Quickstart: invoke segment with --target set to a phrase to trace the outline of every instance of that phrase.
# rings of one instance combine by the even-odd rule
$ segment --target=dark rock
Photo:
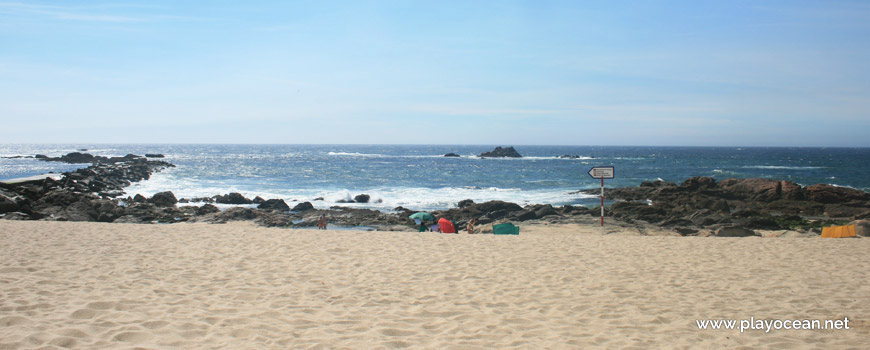
[[[167,207],[174,206],[178,202],[174,194],[170,191],[164,191],[166,192],[161,192],[154,194],[150,200],[151,204],[152,203],[159,207]]]
[[[574,155],[567,154],[560,156],[557,158],[566,159],[578,159],[581,157],[578,155]]]
[[[459,157],[461,156],[455,153],[448,153],[443,156],[445,157]]]
[[[858,190],[844,187],[840,187],[824,184],[818,184],[816,185],[807,186],[805,190],[809,200],[826,204],[841,204],[853,201],[865,201],[870,200],[870,196],[868,193]]]
[[[474,201],[470,199],[466,199],[458,202],[457,207],[460,208],[465,208],[469,206],[474,204]]]
[[[559,213],[554,209],[552,205],[547,204],[545,205],[538,206],[534,208],[535,216],[539,219],[548,216],[555,215],[559,215]]]
[[[103,222],[111,222],[118,218],[124,213],[124,209],[117,205],[116,201],[110,200],[95,200],[90,203],[96,213],[96,221]]]
[[[151,154],[147,153],[146,152],[145,157],[150,158],[163,158],[166,157],[162,154]]]
[[[252,201],[253,204],[261,204],[265,202],[266,200],[259,196],[256,196]]]
[[[517,221],[521,221],[532,220],[537,218],[537,216],[535,212],[530,210],[523,210],[523,211],[516,213],[512,218]]]
[[[730,227],[721,227],[713,234],[718,237],[746,237],[761,236],[752,230],[740,227],[728,226]]]
[[[0,219],[7,220],[32,220],[31,216],[26,213],[20,212],[8,212],[10,213],[0,214]]]
[[[289,211],[290,208],[283,199],[269,199],[259,204],[258,209],[274,210],[279,211]]]
[[[220,212],[220,209],[216,206],[208,203],[201,206],[196,209],[196,215],[203,215]]]
[[[318,197],[314,199],[312,200],[314,201],[324,201],[324,198],[322,197]]]
[[[38,154],[34,156],[34,158],[39,159],[45,159],[49,158],[48,156],[40,154]]]
[[[770,202],[781,199],[800,200],[804,198],[804,194],[800,186],[790,181],[783,181],[755,178],[749,179],[727,179],[720,182],[717,187],[721,190],[726,198],[764,202]]]
[[[234,192],[226,195],[219,195],[215,197],[215,202],[221,204],[233,204],[237,205],[248,204],[252,204],[253,201],[244,197],[244,196],[239,193]]]
[[[358,203],[368,203],[370,199],[370,196],[366,194],[361,194],[354,197],[354,201]]]
[[[697,235],[698,233],[698,229],[677,227],[678,228],[674,228],[675,231],[682,236],[686,236]]]
[[[680,187],[687,190],[691,191],[695,191],[700,189],[704,189],[711,188],[716,186],[716,180],[710,177],[697,176],[688,179],[681,184]]]
[[[147,201],[147,198],[140,194],[136,194],[132,199],[133,202],[139,203],[143,203]]]
[[[11,198],[4,196],[0,195],[0,213],[17,212],[21,207]]]
[[[216,219],[217,222],[239,221],[252,220],[256,218],[257,214],[254,210],[249,208],[233,207],[217,214]]]
[[[314,209],[314,206],[309,202],[304,202],[298,204],[291,209],[291,211],[296,212],[300,212]]]
[[[504,157],[521,158],[522,156],[512,147],[501,148],[503,147],[497,147],[492,151],[488,152],[484,152],[479,155],[479,157],[484,158],[495,158]]]

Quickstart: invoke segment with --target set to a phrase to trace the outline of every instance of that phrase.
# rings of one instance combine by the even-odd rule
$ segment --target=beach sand
[[[620,231],[602,237],[595,225],[522,226],[520,236],[385,232],[295,230],[257,227],[249,223],[148,225],[88,223],[0,221],[0,349],[363,349],[388,348],[467,349],[515,348],[522,349],[612,348],[861,349],[870,344],[870,239],[676,237],[636,235]],[[696,319],[768,320],[850,320],[848,330],[698,330]]]

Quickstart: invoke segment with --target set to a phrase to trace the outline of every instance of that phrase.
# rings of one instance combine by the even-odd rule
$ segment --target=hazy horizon
[[[179,3],[168,1],[62,1],[0,2],[0,142],[12,144],[370,144],[545,145],[765,147],[869,147],[870,137],[870,4],[858,1],[748,1],[716,2],[672,1],[625,4],[563,1],[317,2],[255,1],[251,2]]]

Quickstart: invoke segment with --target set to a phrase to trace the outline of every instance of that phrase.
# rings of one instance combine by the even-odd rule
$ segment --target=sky
[[[204,143],[578,145],[723,146],[795,146],[870,147],[870,2],[862,1],[368,1],[0,1],[0,143]]]

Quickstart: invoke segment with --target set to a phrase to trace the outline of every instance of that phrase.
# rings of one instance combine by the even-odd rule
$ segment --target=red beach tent
[[[440,218],[438,221],[438,224],[442,233],[456,233],[456,230],[452,222],[444,218]]]

